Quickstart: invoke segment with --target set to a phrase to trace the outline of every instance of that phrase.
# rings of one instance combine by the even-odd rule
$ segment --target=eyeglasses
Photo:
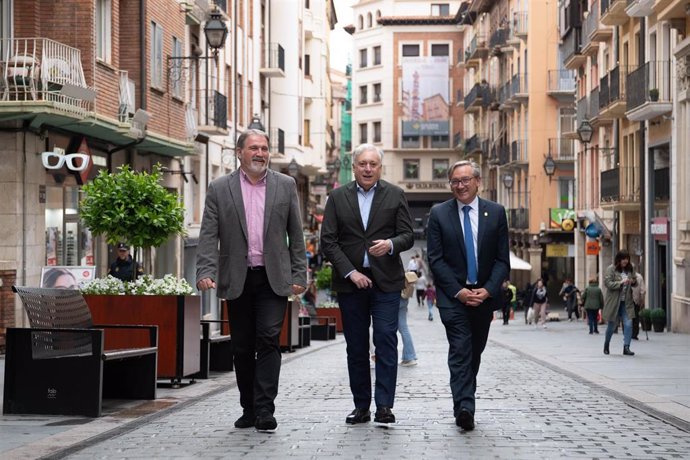
[[[54,152],[48,151],[46,152],[42,152],[42,160],[43,166],[47,169],[58,169],[62,168],[64,164],[67,164],[68,169],[78,172],[86,170],[90,162],[90,156],[84,153],[61,154]]]
[[[449,181],[450,186],[452,187],[456,187],[460,185],[461,184],[464,186],[468,186],[474,178],[474,176],[469,176],[471,177],[465,177],[458,179],[453,179]]]

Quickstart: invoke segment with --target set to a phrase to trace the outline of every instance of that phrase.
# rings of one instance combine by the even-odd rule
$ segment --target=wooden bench
[[[76,290],[18,287],[13,285],[13,290],[21,299],[30,322],[30,328],[8,328],[5,366],[3,414],[32,414],[101,416],[102,398],[133,399],[156,399],[156,379],[158,326],[128,325],[93,325],[89,309],[81,293]],[[109,334],[145,336],[150,346],[139,348],[104,350],[106,328]]]
[[[200,371],[194,377],[202,379],[208,379],[210,371],[219,372],[224,372],[233,371],[233,359],[231,335],[215,334],[211,334],[211,324],[218,323],[223,325],[229,324],[229,320],[201,320],[201,327],[202,332],[200,346],[201,346],[200,359]]]

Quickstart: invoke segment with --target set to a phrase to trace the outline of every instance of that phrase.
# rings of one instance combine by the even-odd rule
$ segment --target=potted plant
[[[660,308],[653,308],[650,312],[650,317],[654,332],[663,332],[666,325],[666,313],[664,309]]]
[[[162,245],[171,237],[185,234],[184,223],[184,208],[177,196],[160,185],[161,171],[160,165],[155,165],[151,173],[132,171],[128,164],[118,168],[119,172],[112,173],[102,170],[93,181],[83,186],[84,197],[80,203],[79,210],[81,218],[94,236],[103,235],[107,243],[114,245],[122,241],[134,247],[133,256],[136,262],[138,248],[142,248],[145,253],[149,272],[151,267],[150,248]]]
[[[200,347],[199,332],[201,312],[200,296],[192,295],[193,289],[187,282],[171,274],[159,279],[146,275],[124,283],[112,277],[97,279],[83,287],[84,296],[96,324],[140,324],[159,325],[158,378],[169,378],[176,384],[183,377],[192,375],[200,371]],[[84,197],[80,203],[80,213],[83,221],[94,235],[103,235],[109,244],[124,242],[134,247],[134,259],[137,260],[137,248],[143,248],[146,272],[151,273],[151,248],[160,246],[172,237],[184,234],[184,208],[176,195],[160,185],[161,171],[160,165],[155,165],[151,172],[136,172],[126,165],[119,168],[117,173],[101,171],[95,180],[83,187]],[[105,347],[110,348],[127,348],[133,346],[115,335],[106,339]]]
[[[658,101],[659,95],[659,91],[657,88],[653,88],[649,90],[649,93],[650,101],[654,101],[654,102]]]
[[[645,308],[644,308],[639,311],[640,321],[641,326],[643,331],[650,331],[652,326],[651,321],[651,309]]]
[[[331,290],[331,285],[333,273],[332,265],[324,265],[316,274],[316,288],[322,290],[327,290],[329,300],[319,302],[316,308],[316,316],[323,317],[336,317],[336,328],[337,332],[342,332],[342,320],[339,305],[334,301],[329,299],[334,298],[333,293]]]

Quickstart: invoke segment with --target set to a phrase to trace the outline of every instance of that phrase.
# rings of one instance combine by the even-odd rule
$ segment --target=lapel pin
[[[488,217],[488,212],[484,212],[484,216],[487,217]]]

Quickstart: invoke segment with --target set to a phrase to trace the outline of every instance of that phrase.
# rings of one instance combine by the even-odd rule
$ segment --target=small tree
[[[102,170],[94,180],[83,187],[84,197],[80,203],[80,214],[83,221],[95,236],[104,235],[106,242],[114,245],[121,241],[135,247],[134,258],[136,260],[136,247],[148,251],[165,243],[171,236],[184,235],[184,208],[177,195],[168,191],[159,183],[161,175],[160,165],[156,165],[151,173],[132,171],[129,165],[118,167],[119,173],[109,173]]]

